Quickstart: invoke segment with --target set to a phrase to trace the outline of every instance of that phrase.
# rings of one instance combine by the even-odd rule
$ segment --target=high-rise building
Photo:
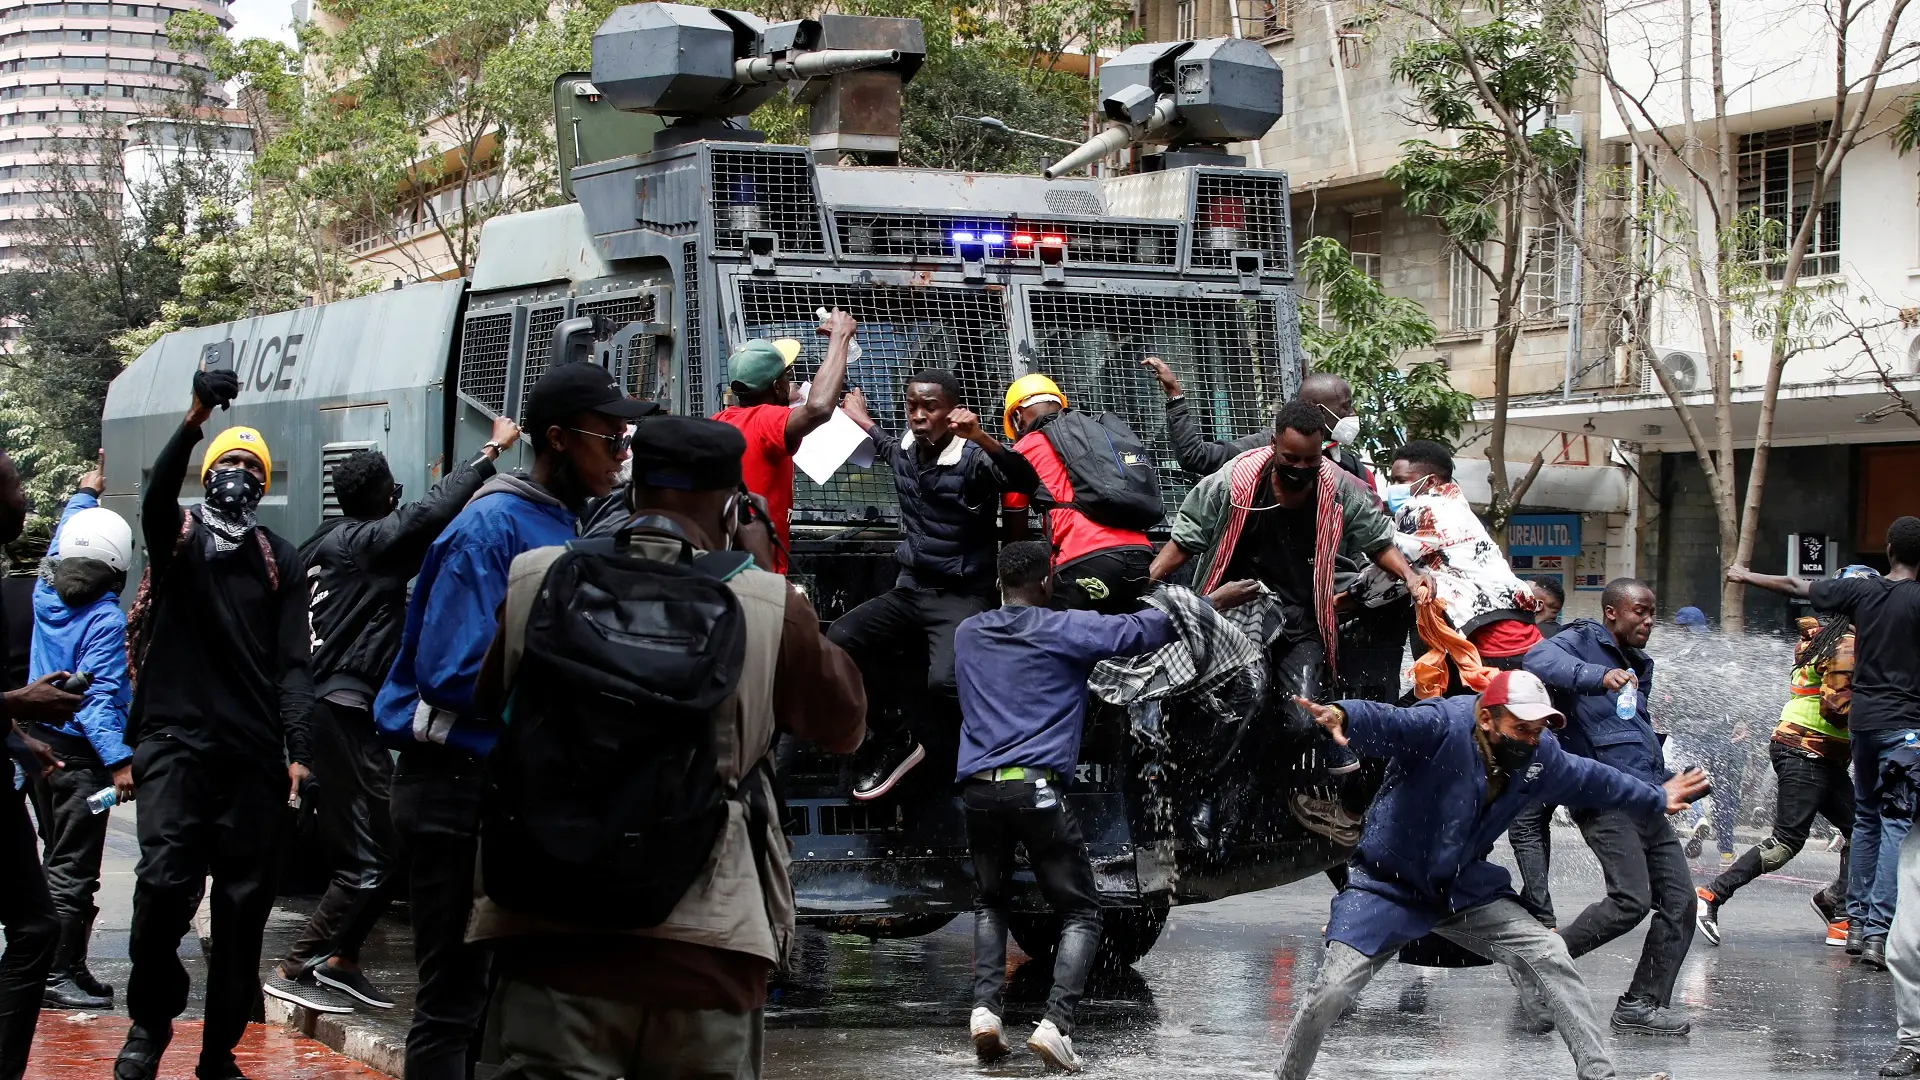
[[[173,15],[190,10],[207,14],[229,30],[234,21],[224,0],[165,0],[161,3],[0,0],[0,269],[12,264],[17,232],[9,223],[38,215],[46,195],[46,155],[57,147],[54,140],[86,135],[92,117],[102,112],[127,121],[162,110],[169,102],[214,110],[226,104],[222,89],[210,79],[204,55],[172,48],[166,26]],[[183,100],[197,83],[201,101]]]

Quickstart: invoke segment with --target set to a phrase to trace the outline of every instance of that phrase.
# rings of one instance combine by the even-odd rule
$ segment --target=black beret
[[[740,486],[746,443],[740,431],[726,423],[702,418],[671,415],[660,415],[640,419],[632,442],[633,482],[638,485],[689,491],[729,490]]]

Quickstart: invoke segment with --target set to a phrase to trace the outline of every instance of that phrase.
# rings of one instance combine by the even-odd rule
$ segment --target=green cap
[[[785,338],[772,341],[757,338],[745,342],[728,358],[728,380],[741,384],[750,391],[760,391],[772,386],[793,363],[801,351],[800,343],[793,339]]]

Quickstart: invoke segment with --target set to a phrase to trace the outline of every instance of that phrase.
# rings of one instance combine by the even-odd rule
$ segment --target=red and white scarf
[[[1336,671],[1337,632],[1335,619],[1333,579],[1335,559],[1344,530],[1344,515],[1337,491],[1341,469],[1323,456],[1318,473],[1313,584],[1316,623],[1326,654],[1327,671]],[[1226,529],[1201,594],[1209,594],[1222,583],[1258,492],[1259,484],[1273,453],[1271,447],[1262,447],[1235,460],[1230,475],[1230,511]]]

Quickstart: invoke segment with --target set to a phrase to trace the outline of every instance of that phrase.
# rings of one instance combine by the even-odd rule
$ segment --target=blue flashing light
[[[952,233],[952,240],[956,243],[970,243],[975,242],[976,238],[975,233],[968,231],[956,231]]]
[[[981,241],[987,244],[994,245],[1001,245],[1006,242],[1006,238],[1003,234],[997,233],[987,233],[980,237]]]

